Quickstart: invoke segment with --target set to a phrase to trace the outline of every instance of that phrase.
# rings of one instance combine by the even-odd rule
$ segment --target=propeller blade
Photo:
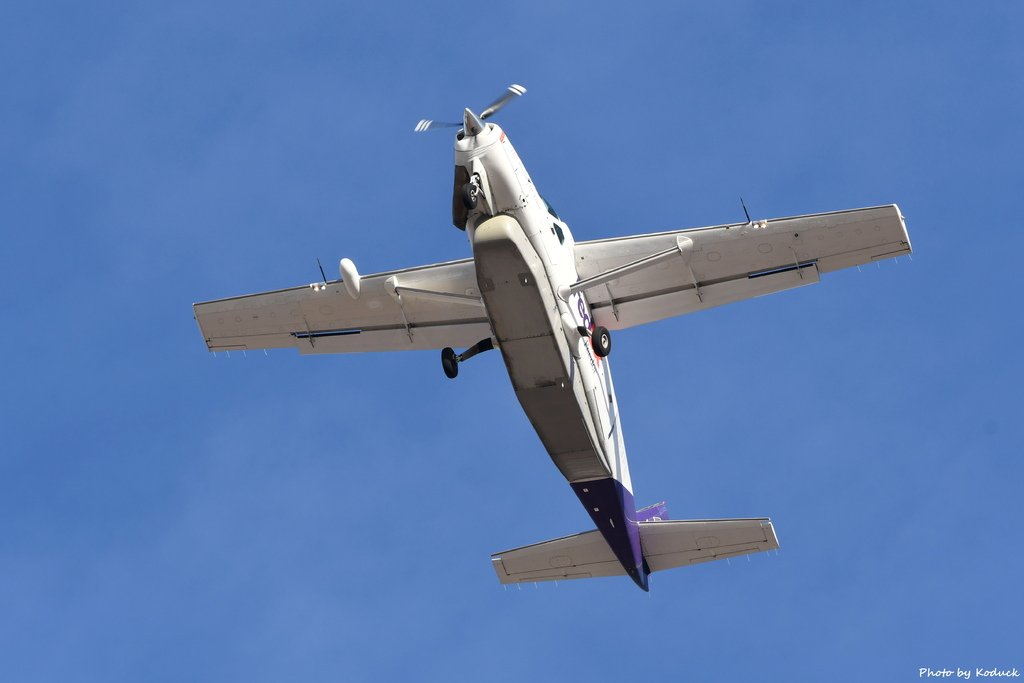
[[[430,130],[438,129],[442,128],[461,127],[463,123],[447,122],[443,122],[424,119],[419,121],[414,129],[415,132],[424,132]]]
[[[487,119],[498,111],[514,98],[521,96],[526,93],[526,88],[517,84],[511,84],[502,95],[489,105],[481,114],[479,118],[483,120]]]

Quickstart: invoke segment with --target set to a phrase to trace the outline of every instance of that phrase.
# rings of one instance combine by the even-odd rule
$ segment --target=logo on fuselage
[[[576,311],[583,326],[588,332],[592,333],[595,328],[595,324],[590,314],[589,306],[581,292],[577,292],[574,296],[576,297]],[[587,341],[587,346],[592,364],[594,368],[601,380],[603,386],[606,382],[604,375],[602,363],[603,359],[595,353],[593,336],[589,335]]]

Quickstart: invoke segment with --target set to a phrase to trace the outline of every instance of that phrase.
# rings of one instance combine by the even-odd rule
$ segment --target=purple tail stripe
[[[649,570],[643,557],[633,495],[614,478],[603,479],[570,484],[622,566],[637,585],[645,591],[649,590],[648,578]]]

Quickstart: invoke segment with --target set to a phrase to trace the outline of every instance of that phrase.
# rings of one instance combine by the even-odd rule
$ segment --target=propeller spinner
[[[482,131],[484,127],[483,121],[492,116],[512,100],[526,93],[526,88],[517,84],[511,84],[502,95],[488,105],[478,117],[468,108],[464,110],[463,122],[444,122],[424,119],[419,121],[413,131],[418,132],[423,132],[436,129],[445,128],[462,127],[469,136],[476,135]]]

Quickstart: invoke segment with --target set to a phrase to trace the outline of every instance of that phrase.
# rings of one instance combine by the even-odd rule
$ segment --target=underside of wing
[[[577,269],[581,280],[596,283],[585,289],[598,324],[615,330],[817,282],[821,273],[911,253],[911,246],[903,218],[896,204],[876,207],[577,243],[576,248]],[[622,272],[622,277],[608,278]]]
[[[212,351],[295,347],[303,354],[428,349],[471,345],[491,336],[490,325],[478,291],[473,261],[469,259],[365,276],[359,279],[358,297],[351,296],[342,280],[194,304],[194,313],[208,348]]]

